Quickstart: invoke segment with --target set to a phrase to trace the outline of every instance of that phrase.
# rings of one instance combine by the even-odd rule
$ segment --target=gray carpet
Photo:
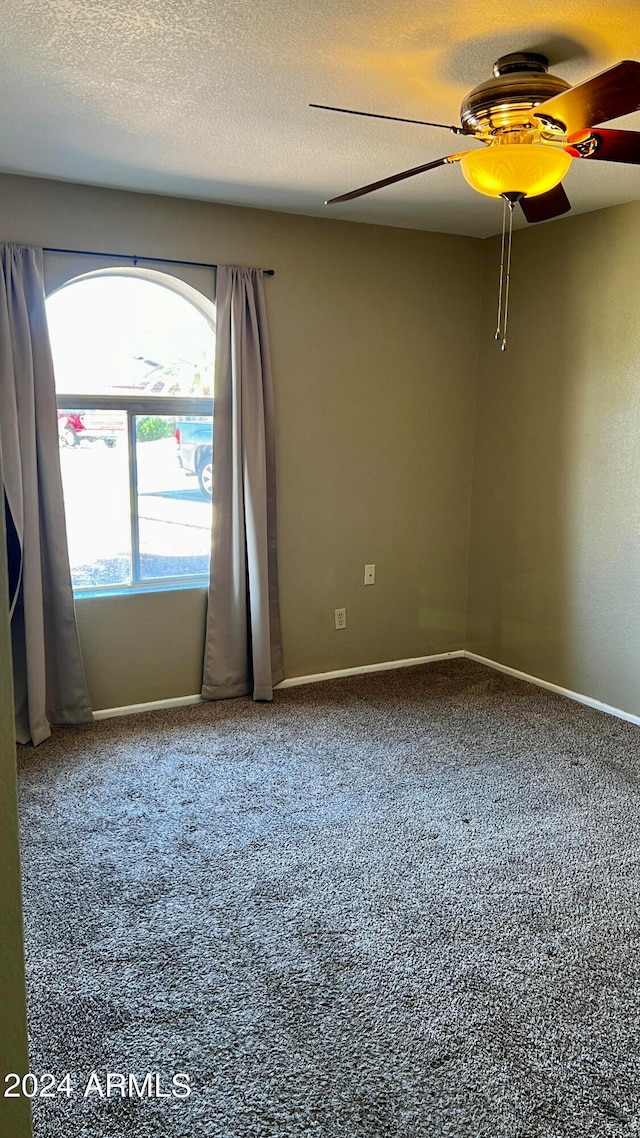
[[[638,728],[461,659],[278,692],[272,705],[230,701],[57,730],[48,745],[19,754],[32,1070],[72,1075],[73,1095],[34,1100],[36,1138],[122,1137],[210,1138],[551,1138],[640,1134],[640,773]],[[188,1099],[82,1095],[92,1070],[104,1089],[106,1072],[160,1075],[165,1093],[175,1072],[189,1073],[193,1090]]]

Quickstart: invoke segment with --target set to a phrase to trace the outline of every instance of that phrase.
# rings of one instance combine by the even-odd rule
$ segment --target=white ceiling
[[[459,150],[461,139],[443,130],[309,110],[309,102],[457,124],[461,100],[470,88],[490,77],[494,59],[511,51],[546,48],[554,71],[573,84],[625,58],[640,59],[639,0],[541,0],[535,5],[519,0],[343,0],[0,0],[0,169],[4,171],[328,217],[481,236],[500,230],[501,205],[472,191],[457,166],[446,166],[346,204],[326,208],[324,199]],[[640,167],[576,160],[564,183],[576,213],[640,198]],[[640,112],[614,124],[640,130]]]

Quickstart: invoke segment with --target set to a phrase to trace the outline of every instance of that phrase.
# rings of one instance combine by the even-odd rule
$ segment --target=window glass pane
[[[136,416],[137,495],[139,528],[140,574],[142,580],[207,574],[209,569],[212,512],[211,495],[212,416],[179,420],[166,416]]]
[[[111,275],[80,280],[53,294],[46,304],[58,395],[190,396],[212,398],[215,337],[210,324],[196,306],[171,289],[136,277]]]
[[[83,589],[157,587],[180,581],[207,581],[211,539],[212,402],[215,337],[210,317],[180,291],[179,281],[166,285],[122,272],[77,279],[50,296],[46,305],[54,361],[67,526],[74,587]],[[195,412],[177,423],[169,413],[165,396],[186,398]],[[143,403],[133,413],[132,399]]]
[[[131,573],[130,506],[128,450],[125,413],[87,410],[58,411],[58,424],[67,534],[73,585],[79,587],[116,585],[129,582]]]

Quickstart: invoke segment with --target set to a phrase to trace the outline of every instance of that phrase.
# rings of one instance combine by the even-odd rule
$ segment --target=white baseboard
[[[331,671],[288,678],[277,685],[275,691],[350,676],[392,670],[456,658],[466,658],[526,682],[536,685],[605,713],[640,726],[640,717],[592,698],[523,672],[466,650],[457,650],[433,655],[376,663]],[[98,720],[150,711],[181,707],[205,702],[199,694],[173,698],[94,711],[94,719]]]
[[[279,690],[338,678],[375,672],[392,670],[434,662],[446,659],[464,657],[464,650],[456,650],[432,655],[370,664],[320,673],[304,675],[285,679],[277,685],[275,690]]]
[[[597,710],[601,711],[640,726],[640,716],[638,716],[607,704],[593,698],[573,691],[489,659],[465,650],[464,657],[511,676],[561,695]]]
[[[188,695],[190,696],[177,697],[137,704],[97,710],[93,712],[93,720],[98,720],[150,711],[193,705],[205,702],[200,695]]]
[[[278,690],[353,675],[390,670],[464,656],[463,649],[434,655],[384,662],[315,674],[306,675],[285,679],[273,689]],[[110,708],[94,711],[94,720],[98,720],[150,711],[191,705],[206,702],[199,694]]]

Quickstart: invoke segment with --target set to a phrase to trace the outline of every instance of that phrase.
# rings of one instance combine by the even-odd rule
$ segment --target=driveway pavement
[[[123,433],[115,447],[109,448],[100,440],[61,449],[61,463],[65,495],[68,540],[73,580],[75,587],[124,583],[129,579],[131,550],[130,497],[126,440]],[[142,579],[208,573],[211,537],[211,503],[202,497],[195,479],[186,475],[177,462],[175,440],[170,438],[137,444],[139,539]]]

